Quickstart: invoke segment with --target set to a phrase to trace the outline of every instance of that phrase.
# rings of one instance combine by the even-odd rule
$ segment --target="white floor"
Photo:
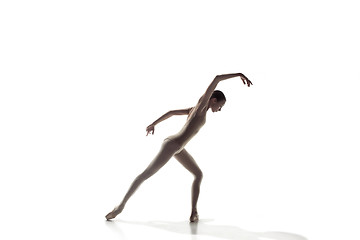
[[[309,215],[309,219],[297,219],[296,214],[287,219],[280,219],[282,214],[265,217],[258,216],[258,222],[254,221],[255,217],[248,222],[241,216],[230,218],[231,212],[227,209],[227,213],[222,216],[228,219],[222,220],[219,215],[214,218],[203,218],[197,223],[189,223],[185,219],[166,217],[159,217],[153,216],[152,218],[141,216],[135,219],[134,217],[124,216],[112,221],[106,221],[99,215],[82,215],[74,205],[73,209],[64,209],[60,212],[67,212],[62,215],[57,211],[49,211],[48,215],[44,214],[38,215],[21,214],[21,210],[14,209],[12,218],[6,218],[2,217],[2,229],[0,235],[2,239],[107,239],[126,239],[130,240],[134,239],[206,239],[251,240],[294,240],[317,239],[335,240],[338,239],[359,239],[360,235],[357,226],[358,221],[355,219],[342,219],[342,216],[338,216],[330,213],[315,221]],[[264,218],[271,221],[265,222]]]
[[[265,173],[252,177],[222,175],[221,178],[216,179],[215,171],[210,171],[204,166],[205,176],[199,201],[200,222],[194,225],[187,222],[190,212],[190,195],[191,177],[176,161],[172,161],[152,178],[143,184],[130,201],[122,214],[112,221],[106,221],[104,217],[120,200],[130,183],[137,167],[129,165],[128,169],[118,170],[123,174],[104,176],[105,168],[96,169],[90,166],[82,168],[74,164],[74,170],[66,170],[67,166],[58,166],[58,173],[37,172],[33,176],[30,169],[18,169],[18,174],[26,177],[13,176],[3,183],[3,194],[1,202],[1,239],[101,239],[181,239],[276,240],[298,240],[313,239],[320,240],[360,239],[358,227],[360,213],[359,200],[356,184],[360,178],[354,174],[352,187],[346,180],[346,175],[321,187],[321,174],[314,176],[309,175],[302,185],[291,185],[291,188],[287,188],[295,179],[289,178],[285,185],[270,185],[276,182]],[[119,191],[112,191],[116,186]],[[81,176],[76,173],[82,171]],[[230,180],[237,180],[230,184]],[[116,172],[110,169],[110,173]]]

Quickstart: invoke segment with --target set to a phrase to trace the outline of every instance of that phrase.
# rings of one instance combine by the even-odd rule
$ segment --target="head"
[[[219,90],[215,90],[210,98],[209,103],[209,109],[210,107],[212,111],[215,112],[221,111],[221,109],[224,105],[226,101],[225,95],[220,91]]]

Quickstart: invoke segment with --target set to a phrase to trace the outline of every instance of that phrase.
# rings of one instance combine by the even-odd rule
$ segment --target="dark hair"
[[[215,90],[212,94],[210,99],[212,98],[216,98],[217,101],[220,101],[225,100],[226,101],[225,95],[223,94],[224,93],[218,90]]]

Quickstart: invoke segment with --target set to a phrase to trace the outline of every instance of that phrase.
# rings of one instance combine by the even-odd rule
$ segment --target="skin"
[[[125,195],[121,203],[105,216],[107,220],[109,220],[114,218],[122,212],[127,202],[141,184],[146,180],[153,175],[169,161],[171,157],[175,157],[183,166],[193,174],[194,178],[192,186],[192,206],[190,218],[189,217],[190,222],[198,221],[199,217],[197,210],[197,203],[200,190],[200,186],[203,176],[202,172],[193,158],[184,148],[189,141],[194,137],[205,123],[206,121],[206,114],[209,109],[213,112],[219,112],[225,103],[225,100],[219,101],[215,98],[211,98],[211,96],[219,82],[231,78],[238,77],[249,87],[253,84],[243,73],[236,73],[232,74],[217,75],[210,84],[195,106],[191,108],[169,111],[155,121],[146,128],[147,134],[154,134],[155,128],[156,125],[174,115],[188,115],[187,121],[181,130],[176,134],[165,139],[159,152],[157,155],[145,170],[135,178],[128,191]]]

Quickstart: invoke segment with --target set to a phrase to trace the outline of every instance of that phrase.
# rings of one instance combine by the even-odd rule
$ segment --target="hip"
[[[174,154],[176,154],[180,152],[184,149],[185,145],[180,143],[175,139],[172,138],[172,137],[168,137],[164,139],[163,144],[166,147],[172,148],[174,150]]]

